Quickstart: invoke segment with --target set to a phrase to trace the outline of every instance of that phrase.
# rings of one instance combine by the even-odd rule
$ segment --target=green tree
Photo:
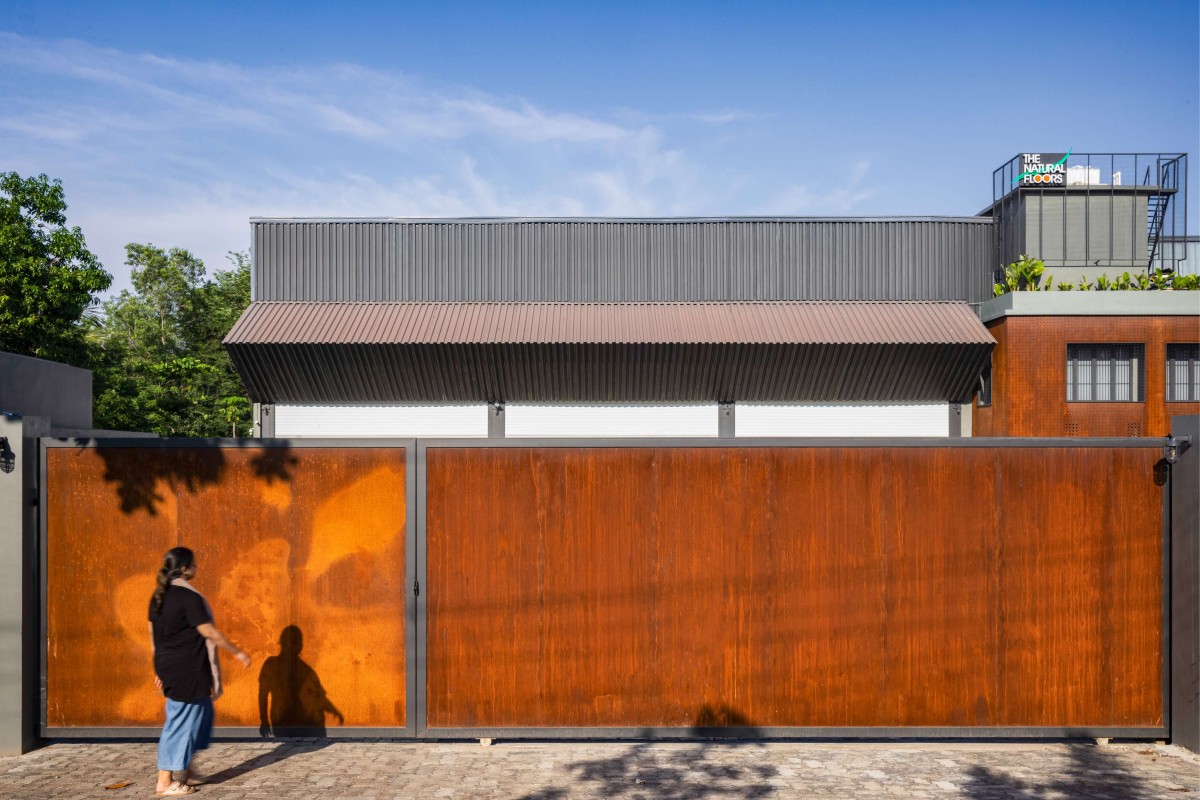
[[[90,366],[84,322],[85,313],[95,302],[95,296],[110,286],[112,278],[87,248],[80,228],[66,227],[66,204],[61,182],[43,175],[24,179],[14,172],[0,173],[0,350],[59,361],[79,366]]]
[[[249,260],[243,253],[231,254],[232,270],[218,271],[211,280],[204,280],[204,264],[184,249],[165,250],[148,244],[129,244],[126,249],[133,291],[126,290],[105,304],[93,334],[100,355],[95,370],[95,418],[97,427],[155,432],[165,436],[215,436],[246,435],[250,432],[251,408],[240,379],[220,342],[249,303]]]

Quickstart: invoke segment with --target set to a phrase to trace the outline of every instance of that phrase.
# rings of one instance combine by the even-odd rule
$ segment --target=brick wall
[[[993,378],[992,405],[974,408],[973,435],[981,436],[1164,436],[1169,432],[1171,415],[1200,414],[1200,402],[1165,402],[1165,344],[1200,341],[1200,316],[1006,316],[987,324],[997,343],[993,356]],[[1068,343],[1144,343],[1145,347],[1144,402],[1066,402],[1066,352]]]

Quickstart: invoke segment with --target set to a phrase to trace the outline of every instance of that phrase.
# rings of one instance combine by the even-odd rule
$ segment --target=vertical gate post
[[[1175,437],[1191,436],[1191,446],[1179,455],[1179,460],[1171,467],[1170,494],[1171,555],[1170,576],[1170,726],[1172,742],[1200,753],[1200,416],[1173,416],[1171,430]]]
[[[37,579],[38,537],[38,437],[48,433],[49,419],[0,413],[0,756],[21,754],[38,746],[37,732],[40,664],[39,654],[40,608]]]
[[[405,442],[406,462],[406,508],[405,635],[405,690],[406,704],[405,727],[407,736],[415,736],[418,729],[418,710],[421,705],[418,658],[418,611],[419,589],[422,577],[418,572],[419,510],[420,502],[418,492],[419,475],[423,467],[423,452],[418,456],[417,439]]]
[[[426,440],[417,439],[415,445],[415,459],[416,463],[414,492],[415,506],[414,551],[414,577],[421,587],[419,595],[412,597],[415,624],[413,634],[409,640],[414,648],[412,662],[416,667],[407,675],[412,687],[409,694],[415,701],[412,724],[416,737],[427,736],[428,729],[427,704],[428,700],[427,659],[427,607],[429,590],[427,582],[427,508],[428,450]]]

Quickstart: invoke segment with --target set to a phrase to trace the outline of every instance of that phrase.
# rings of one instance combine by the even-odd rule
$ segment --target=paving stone
[[[498,742],[489,749],[470,743],[305,740],[292,742],[219,742],[198,757],[197,771],[214,778],[197,799],[242,798],[246,800],[319,797],[334,800],[402,800],[488,797],[515,800],[571,800],[575,798],[616,798],[648,800],[719,800],[723,798],[845,798],[896,797],[1019,800],[1102,798],[1200,798],[1200,759],[1179,748],[1151,745],[1111,745],[1043,743],[712,743]],[[0,798],[107,798],[151,797],[154,783],[154,743],[57,743],[21,757],[0,758]],[[105,791],[104,785],[131,780],[129,788]]]

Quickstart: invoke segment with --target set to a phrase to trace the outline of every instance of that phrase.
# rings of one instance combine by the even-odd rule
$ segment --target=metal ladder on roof
[[[1163,223],[1171,197],[1169,194],[1160,193],[1149,196],[1147,212],[1147,225],[1148,247],[1149,253],[1148,268],[1152,270],[1160,242]]]
[[[1167,213],[1174,191],[1178,189],[1179,181],[1178,173],[1180,158],[1177,157],[1166,161],[1159,159],[1157,166],[1157,186],[1159,191],[1149,197],[1147,208],[1147,238],[1149,257],[1146,269],[1152,270],[1158,253]],[[1175,265],[1171,265],[1167,271],[1172,271]]]

